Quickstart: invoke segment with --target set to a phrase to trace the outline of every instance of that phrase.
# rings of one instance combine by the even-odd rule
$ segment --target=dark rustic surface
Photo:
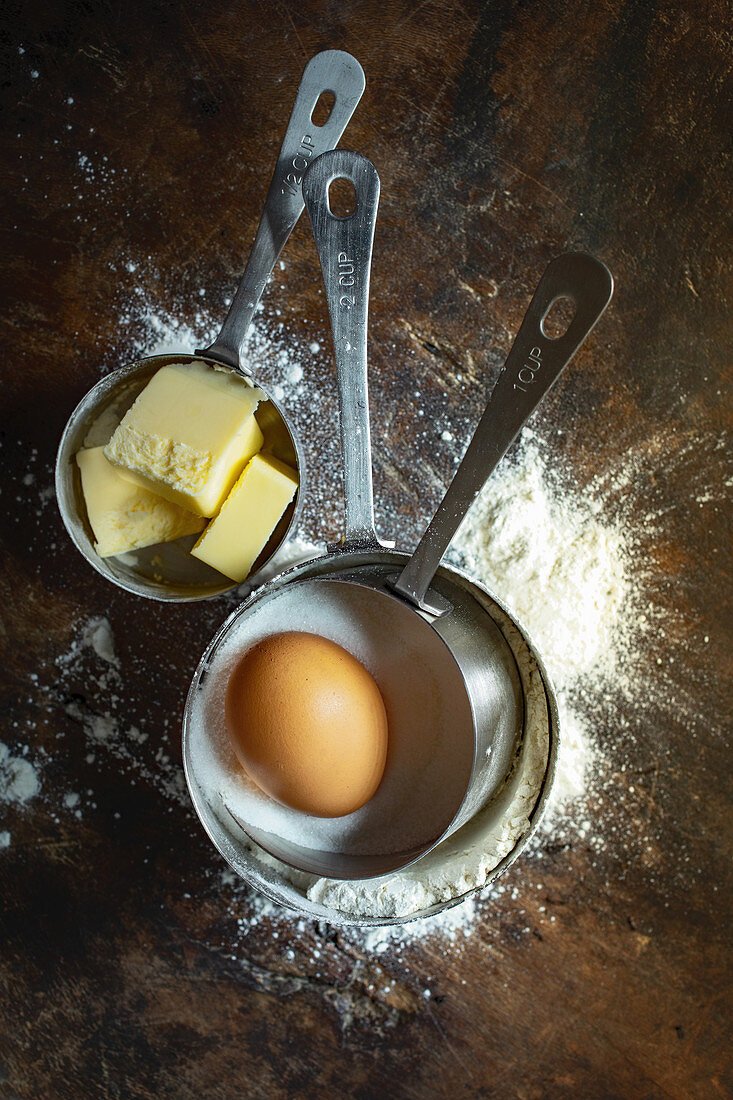
[[[43,792],[24,807],[0,807],[12,844],[1,851],[0,1098],[34,1100],[98,1097],[710,1097],[731,1095],[726,1026],[729,779],[724,736],[729,655],[725,590],[730,531],[724,507],[726,203],[726,5],[717,3],[526,0],[341,3],[97,3],[8,0],[3,15],[4,314],[3,319],[3,740],[14,751],[27,744],[42,773]],[[118,326],[121,304],[134,298],[185,317],[231,293],[252,235],[296,82],[309,55],[328,46],[348,49],[362,60],[369,86],[344,143],[368,155],[380,169],[383,191],[374,270],[372,353],[377,488],[383,519],[407,542],[414,538],[452,470],[456,446],[415,432],[413,392],[419,388],[426,419],[464,439],[545,261],[569,246],[603,255],[618,279],[614,306],[546,405],[541,429],[578,485],[634,456],[639,471],[617,508],[666,517],[638,548],[650,601],[668,612],[665,633],[652,637],[636,699],[598,702],[597,734],[611,763],[607,799],[622,808],[600,853],[578,837],[510,870],[508,893],[480,908],[476,925],[460,946],[426,941],[374,956],[327,929],[306,928],[289,944],[287,926],[263,920],[246,936],[236,926],[236,893],[188,807],[163,795],[156,777],[162,754],[177,758],[182,700],[200,652],[228,605],[156,608],[107,586],[75,553],[47,496],[55,445],[71,408],[101,372],[130,358],[131,332]],[[70,649],[80,620],[103,613],[112,623],[121,662],[126,720],[149,732],[136,773],[102,753],[90,764],[78,714],[105,710],[99,670],[62,677],[56,659]],[[300,342],[327,333],[314,253],[303,221],[267,303]],[[325,455],[322,490],[310,504],[309,522],[328,537],[338,530],[332,363],[325,353],[314,367],[326,398],[322,421],[308,416],[310,456]],[[88,791],[80,819],[62,805],[64,791]],[[658,708],[647,677],[663,681],[673,704]]]

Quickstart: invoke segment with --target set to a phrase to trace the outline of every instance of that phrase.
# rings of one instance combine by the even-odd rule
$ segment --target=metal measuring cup
[[[194,804],[213,842],[238,871],[259,883],[244,852],[248,836],[271,855],[299,870],[335,879],[366,878],[398,871],[427,854],[468,822],[502,790],[522,749],[525,693],[511,646],[495,621],[501,606],[459,571],[438,564],[476,495],[527,419],[600,317],[612,295],[612,276],[600,262],[582,254],[564,256],[550,264],[541,281],[473,439],[439,509],[412,557],[386,549],[374,530],[366,367],[366,333],[369,269],[379,189],[378,175],[368,161],[356,154],[334,150],[311,164],[304,182],[304,193],[321,261],[332,323],[342,405],[341,421],[346,507],[346,535],[342,544],[323,558],[288,571],[248,601],[225,623],[205,653],[190,690],[184,722],[184,764]],[[468,713],[469,723],[459,723],[460,737],[450,730],[441,747],[446,779],[450,771],[452,787],[423,836],[400,847],[398,832],[380,849],[378,808],[401,766],[403,784],[408,787],[412,768],[418,775],[421,745],[390,723],[390,754],[384,780],[371,802],[371,828],[355,832],[339,850],[311,848],[264,828],[224,802],[224,809],[242,832],[228,830],[214,804],[216,797],[197,776],[195,718],[199,693],[206,677],[218,674],[230,637],[266,613],[273,621],[308,630],[307,602],[326,598],[352,604],[358,591],[358,615],[380,625],[386,642],[397,633],[402,646],[417,654],[429,652],[445,688]],[[349,218],[337,219],[329,210],[328,189],[339,177],[352,181],[357,205]],[[570,297],[576,312],[564,336],[551,340],[542,325],[555,301]],[[438,791],[408,791],[401,808],[406,819],[417,810],[416,798],[437,800]],[[551,688],[547,685],[549,712],[556,716]],[[460,700],[455,692],[456,677],[460,680]],[[414,687],[417,702],[422,684]],[[384,683],[372,668],[382,691]]]
[[[195,709],[209,676],[216,676],[224,646],[236,630],[239,614],[246,615],[246,604],[225,622],[209,646],[196,673],[186,705],[183,745],[184,768],[191,799],[204,829],[217,850],[234,872],[268,899],[308,919],[326,920],[335,925],[367,928],[400,925],[436,915],[462,903],[492,883],[519,858],[538,829],[551,796],[560,741],[558,706],[555,692],[541,656],[527,632],[506,607],[481,584],[456,568],[451,569],[451,582],[459,585],[485,610],[507,642],[518,664],[524,698],[534,695],[533,720],[528,725],[515,772],[501,793],[472,819],[403,872],[410,877],[399,909],[380,900],[368,916],[350,903],[349,884],[300,872],[253,841],[247,826],[232,815],[220,793],[199,770]],[[517,789],[529,788],[529,804],[521,811],[522,819],[509,844],[487,863],[487,846],[494,846],[497,833],[502,832]],[[334,563],[325,557],[292,568],[271,582],[273,591],[299,580],[333,573]],[[475,881],[456,882],[455,892],[447,893],[446,869],[457,856],[463,868],[475,864],[477,872]],[[401,892],[401,873],[369,880],[375,899],[390,891]],[[413,906],[412,887],[432,879],[439,884],[438,895]],[[338,898],[324,897],[322,890],[343,885],[347,888]],[[539,770],[531,769],[531,756],[539,758]],[[395,566],[404,562],[406,555],[395,555]]]
[[[263,449],[299,471],[299,489],[253,567],[247,583],[251,583],[284,542],[295,525],[302,506],[305,471],[303,451],[288,416],[266,389],[256,382],[247,360],[244,340],[275,263],[303,210],[302,177],[311,160],[337,144],[364,91],[365,77],[359,62],[346,52],[331,50],[319,53],[309,61],[302,76],[254,242],[245,270],[219,335],[211,346],[193,354],[157,355],[133,362],[107,375],[88,392],[70,416],[59,444],[55,474],[56,494],[62,519],[77,549],[101,575],[127,591],[161,601],[191,601],[218,595],[236,587],[236,583],[188,553],[197,535],[103,559],[95,551],[75,455],[85,445],[106,444],[119,421],[155,373],[167,364],[200,361],[235,371],[264,393],[255,415],[265,438]],[[335,96],[330,115],[321,127],[311,118],[319,99],[326,92]]]

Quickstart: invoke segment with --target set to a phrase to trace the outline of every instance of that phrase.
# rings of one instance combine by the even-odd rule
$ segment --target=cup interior
[[[71,415],[61,439],[56,461],[56,494],[62,518],[72,540],[87,561],[106,579],[126,590],[155,600],[179,602],[201,600],[238,588],[238,584],[188,553],[199,536],[193,535],[103,559],[95,551],[93,534],[88,520],[79,471],[74,455],[84,446],[98,446],[106,443],[122,418],[153,375],[165,365],[207,360],[200,356],[174,354],[154,356],[134,362],[106,376],[88,392]],[[268,400],[261,402],[255,414],[265,439],[263,450],[298,470],[300,487],[255,563],[246,583],[250,584],[276,553],[295,525],[302,501],[304,462],[295,435],[279,406],[263,390]]]
[[[301,870],[348,879],[375,876],[399,868],[419,857],[445,833],[458,814],[470,782],[474,760],[473,715],[461,670],[443,640],[427,621],[395,596],[350,581],[324,577],[276,587],[253,601],[243,613],[235,615],[206,657],[206,675],[192,691],[187,717],[193,774],[208,802],[226,823],[229,817],[268,852]],[[234,667],[248,649],[267,636],[293,630],[329,638],[355,655],[373,676],[385,702],[390,733],[385,772],[376,794],[357,811],[339,818],[316,818],[280,804],[256,787],[236,760],[224,723],[226,688]]]

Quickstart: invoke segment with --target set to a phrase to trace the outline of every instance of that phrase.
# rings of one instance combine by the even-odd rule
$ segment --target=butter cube
[[[253,414],[263,396],[261,391],[231,371],[215,369],[201,362],[166,365],[156,373],[123,418],[105,449],[105,456],[136,483],[201,516],[215,516],[247,462],[263,445],[263,436]]]
[[[219,514],[208,526],[191,551],[192,554],[237,582],[243,581],[249,574],[255,561],[266,544],[287,506],[293,498],[298,486],[297,472],[271,456],[256,455],[251,460],[223,505]]]
[[[80,450],[76,456],[89,521],[96,539],[95,550],[103,558],[200,532],[205,524],[204,519],[169,502],[125,478],[104,456],[104,446]]]

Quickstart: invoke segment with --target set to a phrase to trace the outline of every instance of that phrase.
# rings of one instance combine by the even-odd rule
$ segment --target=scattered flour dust
[[[72,667],[82,653],[86,650],[91,650],[109,667],[98,680],[98,686],[105,687],[119,679],[119,660],[115,652],[114,639],[110,623],[105,617],[99,616],[90,619],[84,624],[77,638],[73,639],[69,651],[58,659],[57,663],[61,669]]]
[[[111,756],[132,774],[155,784],[166,797],[182,805],[188,805],[185,784],[179,762],[173,760],[159,748],[155,757],[155,769],[145,762],[138,749],[148,740],[149,733],[125,720],[125,693],[111,625],[106,617],[98,616],[81,623],[68,651],[57,659],[60,690],[69,689],[64,708],[67,717],[84,731],[88,749],[87,762],[92,763],[97,752],[102,751]],[[81,818],[80,795],[69,791],[63,798],[63,805]],[[82,695],[73,689],[81,681],[86,689]]]
[[[41,789],[41,782],[37,765],[31,762],[26,755],[30,750],[28,745],[24,746],[20,755],[14,755],[6,743],[0,741],[0,805],[23,807],[38,795]],[[0,850],[11,846],[11,832],[3,827],[0,831]]]

